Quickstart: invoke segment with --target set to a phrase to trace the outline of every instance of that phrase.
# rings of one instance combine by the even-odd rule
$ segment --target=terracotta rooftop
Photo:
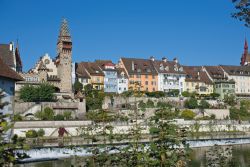
[[[84,71],[81,69],[85,69],[85,73],[86,72],[91,75],[98,76],[104,76],[104,74],[102,70],[97,63],[93,62],[80,62],[82,63],[78,63],[78,67],[76,68],[80,68],[77,71],[77,73],[82,74],[84,74]]]
[[[78,77],[90,79],[90,75],[86,72],[86,68],[84,67],[84,63],[77,63],[76,66],[76,74]]]
[[[18,73],[11,69],[8,65],[4,63],[4,62],[0,57],[0,77],[2,77],[18,81],[21,81],[25,79],[21,77]]]
[[[219,80],[226,80],[228,79],[225,74],[221,67],[219,66],[204,66],[206,70],[209,74],[212,79]]]
[[[121,58],[121,60],[123,63],[129,75],[138,74],[148,74],[152,75],[153,74],[157,74],[157,72],[151,60],[149,59],[145,59],[129,58]]]
[[[184,69],[187,75],[186,74],[186,79],[184,79],[188,82],[203,82],[207,84],[212,84],[212,82],[207,74],[202,68],[201,66],[184,66]]]

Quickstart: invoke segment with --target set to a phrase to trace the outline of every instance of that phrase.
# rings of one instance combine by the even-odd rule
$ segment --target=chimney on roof
[[[131,66],[133,72],[135,69],[134,61],[132,61],[132,68]]]
[[[151,56],[150,59],[152,61],[156,60],[155,59],[154,56]]]
[[[175,58],[172,60],[176,63],[178,63],[178,59],[176,58]]]
[[[163,57],[162,60],[163,62],[167,62],[167,58],[165,57]]]
[[[10,42],[9,46],[9,50],[12,51],[13,51],[14,46],[13,42]]]
[[[200,80],[200,72],[199,71],[197,72],[198,80]]]

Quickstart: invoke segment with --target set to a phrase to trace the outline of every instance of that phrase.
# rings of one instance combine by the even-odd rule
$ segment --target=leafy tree
[[[23,158],[23,157],[27,155],[23,154],[17,154],[14,152],[15,148],[19,147],[20,148],[24,148],[23,142],[24,141],[15,136],[11,139],[9,139],[9,133],[11,126],[12,125],[8,119],[11,117],[3,112],[3,108],[9,104],[8,102],[3,101],[4,97],[6,96],[3,90],[0,89],[0,166],[12,166],[12,165],[15,160]]]
[[[196,99],[192,97],[189,99],[188,99],[184,102],[184,106],[185,108],[194,109],[198,107],[198,104],[197,99]]]
[[[78,92],[78,91],[82,91],[83,89],[83,84],[77,80],[74,84],[74,86],[73,86],[75,91]]]
[[[86,105],[87,111],[92,110],[100,109],[102,108],[102,104],[105,96],[105,92],[104,94],[103,90],[95,90],[91,87],[93,86],[89,84],[84,87],[84,91],[86,98]]]
[[[185,119],[190,120],[195,119],[193,118],[197,115],[191,110],[184,110],[183,112],[182,110],[181,117]]]
[[[151,130],[150,132],[154,139],[149,145],[148,153],[149,155],[148,166],[159,166],[163,167],[178,166],[186,166],[188,161],[188,156],[189,150],[188,145],[186,142],[186,133],[187,133],[186,129],[182,129],[177,126],[177,125],[173,123],[165,113],[167,112],[171,112],[170,109],[162,109],[164,110],[159,110],[151,119],[151,124],[150,128]]]
[[[231,94],[230,95],[226,94],[224,97],[224,102],[231,106],[235,106],[233,105],[237,104],[235,95]]]
[[[90,84],[88,84],[84,86],[84,90],[85,96],[89,96],[91,93],[93,89],[92,85]]]
[[[241,21],[243,21],[246,27],[249,27],[250,25],[250,10],[249,5],[250,7],[250,1],[248,0],[232,0],[233,4],[234,3],[236,11],[232,14],[232,18],[233,17],[240,20]]]

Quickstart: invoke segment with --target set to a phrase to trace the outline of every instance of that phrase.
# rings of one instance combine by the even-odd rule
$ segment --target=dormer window
[[[164,69],[163,65],[161,63],[160,68],[160,70],[163,71]]]
[[[182,72],[183,71],[183,67],[180,67],[179,70],[180,71]]]

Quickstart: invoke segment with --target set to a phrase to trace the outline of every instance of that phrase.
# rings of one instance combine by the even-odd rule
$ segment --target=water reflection
[[[192,153],[191,156],[191,161],[189,164],[190,167],[250,167],[250,144],[243,144],[245,145],[223,146],[206,147],[198,148],[194,148]],[[83,166],[82,163],[83,165],[84,158],[78,157],[70,157],[72,158],[58,160],[54,161],[41,162],[15,165],[15,167],[68,167],[72,166],[77,167]]]

